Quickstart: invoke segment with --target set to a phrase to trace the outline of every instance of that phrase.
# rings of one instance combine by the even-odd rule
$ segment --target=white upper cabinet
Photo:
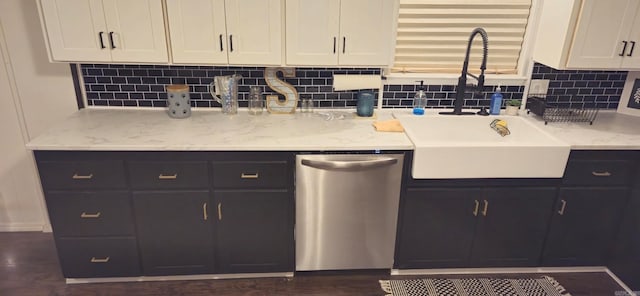
[[[162,4],[162,0],[138,0],[134,1],[120,0],[41,0],[40,5],[51,57],[52,61],[99,62],[146,62],[167,63],[168,59]]]
[[[340,0],[287,0],[286,5],[286,64],[297,65],[337,65],[338,61],[338,42],[340,26],[339,20],[340,4]]]
[[[46,0],[41,2],[41,7],[43,20],[46,25],[46,32],[52,60],[61,61],[90,61],[107,62],[111,61],[110,49],[106,48],[108,35],[101,0]]]
[[[393,44],[393,13],[394,1],[384,0],[286,0],[286,64],[291,65],[305,65],[384,66],[390,64]]]
[[[250,65],[280,65],[282,58],[282,4],[280,0],[167,0],[167,10],[171,40],[173,63],[200,63]]]
[[[172,52],[173,63],[199,63],[226,64],[228,61],[226,49],[226,40],[225,5],[224,0],[167,0],[167,11]]]
[[[640,22],[639,18],[640,0],[611,0],[607,1],[589,0],[557,0],[544,2],[541,19],[534,50],[534,60],[558,69],[638,69],[640,66],[634,44],[640,39]]]

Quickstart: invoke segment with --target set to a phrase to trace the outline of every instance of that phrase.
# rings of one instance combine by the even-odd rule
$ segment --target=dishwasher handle
[[[302,159],[301,162],[302,165],[311,167],[319,169],[329,170],[350,171],[358,171],[362,170],[378,168],[393,165],[397,163],[399,159],[393,158],[381,158],[379,159],[366,160],[346,161],[327,161],[306,159]]]

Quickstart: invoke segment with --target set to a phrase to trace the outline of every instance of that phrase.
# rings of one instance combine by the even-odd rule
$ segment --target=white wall
[[[0,137],[3,143],[0,147],[0,230],[36,230],[48,228],[48,219],[44,210],[44,203],[31,153],[24,149],[24,144],[50,127],[77,110],[72,79],[68,64],[55,64],[49,63],[35,0],[1,0],[0,5],[0,25],[3,29],[5,39],[0,41],[7,66],[0,68],[3,73],[0,89],[1,119]],[[11,91],[10,85],[16,86]]]

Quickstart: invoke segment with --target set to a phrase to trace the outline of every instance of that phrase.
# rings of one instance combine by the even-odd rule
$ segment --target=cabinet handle
[[[474,216],[477,216],[479,208],[479,204],[480,204],[478,200],[475,200],[475,207],[473,213]]]
[[[598,177],[608,177],[612,175],[611,173],[607,171],[603,172],[600,172],[592,171],[592,175]]]
[[[222,204],[220,203],[218,203],[217,208],[218,216],[218,220],[221,221],[222,219]]]
[[[205,203],[207,202],[203,203],[203,218],[205,221],[208,220],[207,207],[207,203]]]
[[[99,34],[100,45],[101,49],[105,49],[107,47],[104,44],[103,38],[104,32],[102,31],[100,31]]]
[[[179,174],[176,173],[172,175],[168,175],[160,174],[158,177],[158,179],[163,180],[170,180],[177,179],[177,175]]]
[[[76,173],[72,176],[72,179],[79,180],[83,180],[92,179],[93,175],[93,174],[84,175],[80,175]]]
[[[110,44],[112,49],[116,49],[116,48],[113,37],[114,32],[109,32],[109,36]]]
[[[101,214],[101,212],[98,212],[94,214],[88,214],[85,212],[84,212],[79,216],[82,218],[99,218]]]
[[[484,203],[484,207],[482,213],[483,216],[487,216],[488,209],[489,203],[485,198]]]
[[[110,259],[110,257],[102,258],[100,258],[92,257],[90,261],[92,263],[107,263]]]
[[[230,48],[230,52],[233,52],[234,48],[233,50],[233,35],[231,35],[229,36],[230,42],[229,46]]]
[[[220,50],[222,53],[223,49],[223,35],[221,34],[219,36],[219,40]]]
[[[343,36],[343,46],[342,51],[343,55],[345,53],[346,45],[346,37]]]
[[[241,178],[244,179],[258,179],[259,177],[259,173],[241,173]]]
[[[619,55],[620,56],[624,56],[624,54],[626,51],[626,50],[628,43],[627,41],[622,41],[623,45],[624,43],[622,51]]]
[[[562,204],[560,210],[558,212],[559,215],[563,215],[567,204],[566,200],[562,199],[561,198],[561,202]]]
[[[335,55],[336,51],[336,47],[337,39],[334,35],[333,40],[333,52]]]
[[[633,53],[635,46],[636,42],[634,41],[630,41],[631,45],[631,48],[629,54],[627,56],[631,57]]]

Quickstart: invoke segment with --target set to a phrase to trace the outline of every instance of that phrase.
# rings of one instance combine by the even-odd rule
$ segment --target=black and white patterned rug
[[[542,276],[538,278],[511,279],[507,278],[471,278],[449,279],[444,278],[399,280],[380,280],[381,288],[387,293],[387,296],[571,296],[557,281],[550,277],[546,276]]]

